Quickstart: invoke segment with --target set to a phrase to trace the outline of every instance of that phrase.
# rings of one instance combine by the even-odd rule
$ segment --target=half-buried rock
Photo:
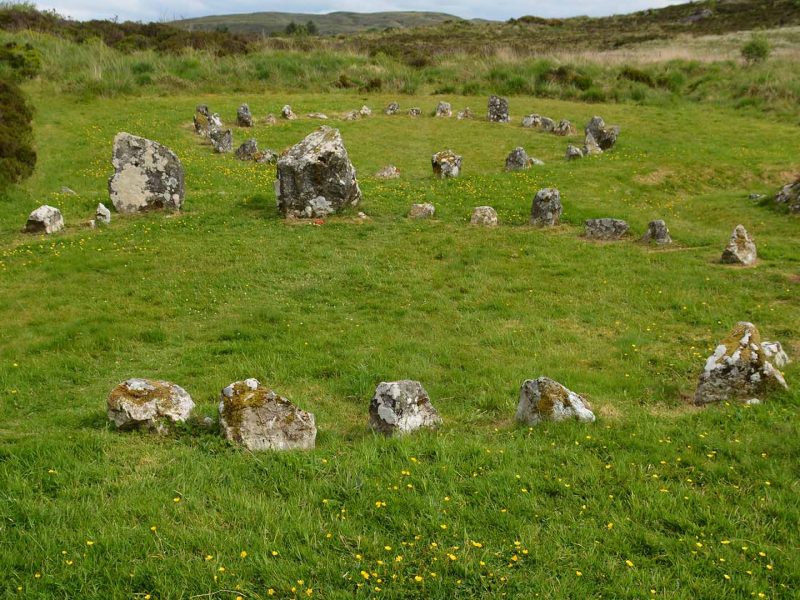
[[[422,428],[437,428],[442,422],[441,418],[431,403],[428,395],[420,382],[411,380],[403,380],[392,382],[380,382],[371,401],[369,411],[369,424],[374,431],[388,435],[409,433]]]
[[[61,211],[57,208],[47,205],[42,205],[31,213],[28,217],[24,231],[28,233],[40,234],[38,233],[50,234],[59,231],[64,228],[64,220]]]
[[[170,382],[137,378],[132,378],[116,386],[111,392],[107,400],[107,410],[108,418],[115,423],[118,429],[143,429],[164,432],[171,423],[186,421],[191,415],[195,405],[191,397],[182,387]]]
[[[740,224],[735,227],[728,244],[723,252],[721,259],[721,263],[734,264],[739,264],[747,266],[754,264],[757,259],[757,249],[753,239],[746,230],[743,225]]]
[[[481,206],[474,208],[470,221],[471,225],[474,225],[489,227],[496,227],[499,223],[498,216],[494,208],[490,206]]]
[[[776,203],[788,206],[790,212],[795,213],[800,212],[800,178],[799,176],[795,182],[786,184],[776,195],[775,199]]]
[[[523,147],[516,147],[507,157],[505,163],[505,171],[519,171],[528,169],[532,166],[533,162]]]
[[[317,432],[314,415],[298,408],[288,400],[280,396],[254,378],[235,382],[223,389],[218,409],[221,429],[224,435],[228,440],[241,444],[251,451],[264,450],[280,450],[313,449]]]
[[[620,127],[615,125],[607,126],[602,117],[594,116],[587,125],[585,129],[585,134],[591,134],[597,144],[603,151],[608,150],[615,145],[620,132]]]
[[[672,241],[669,231],[664,220],[654,220],[649,222],[647,230],[641,239],[642,242],[649,243],[654,243],[660,245],[670,244]]]
[[[595,219],[589,219],[585,221],[585,237],[597,240],[619,240],[628,233],[629,226],[626,221],[620,219],[610,218],[597,218]]]
[[[772,389],[787,388],[783,375],[773,364],[762,346],[759,332],[754,324],[747,322],[739,322],[728,335],[717,347],[712,355],[707,360],[704,370],[699,379],[694,398],[694,404],[699,405],[738,399],[745,400],[764,395]]]
[[[540,377],[534,380],[527,380],[522,384],[519,402],[516,414],[516,419],[524,424],[534,425],[544,421],[561,421],[573,419],[584,422],[593,422],[595,418],[586,400],[556,381],[546,377]]]
[[[339,131],[327,126],[322,126],[287,151],[278,159],[276,189],[278,209],[288,216],[311,218],[322,217],[335,213],[348,206],[355,206],[361,201],[361,191],[357,182],[355,169],[350,161]]]
[[[433,155],[431,161],[433,172],[435,176],[443,179],[448,178],[458,177],[460,173],[460,169],[462,162],[462,156],[456,154],[450,149],[438,152]]]
[[[117,134],[114,140],[112,163],[116,171],[108,183],[110,198],[116,210],[121,213],[131,213],[156,209],[181,210],[184,198],[184,169],[178,157],[169,149],[155,141],[122,132]]]
[[[430,203],[416,203],[411,206],[409,213],[409,218],[416,219],[423,219],[433,217],[435,213],[435,206]]]

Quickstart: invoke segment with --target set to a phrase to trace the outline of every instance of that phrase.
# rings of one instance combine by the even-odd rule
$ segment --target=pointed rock
[[[595,422],[595,417],[585,399],[567,388],[558,382],[547,377],[540,377],[534,380],[526,380],[522,385],[516,415],[517,421],[530,425],[535,425],[543,421],[561,421],[575,419],[582,422]]]
[[[754,241],[743,226],[739,223],[735,228],[727,246],[723,252],[721,259],[721,263],[732,264],[751,265],[755,263],[757,259],[757,249]]]

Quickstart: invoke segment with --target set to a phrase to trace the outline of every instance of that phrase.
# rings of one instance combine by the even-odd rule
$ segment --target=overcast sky
[[[273,11],[307,13],[326,13],[336,11],[366,12],[363,0],[296,0],[292,3],[249,0],[101,0],[54,0],[36,3],[40,9],[54,9],[61,15],[81,20],[118,18],[124,20],[150,22],[208,15]],[[428,0],[373,0],[367,4],[368,12],[395,11],[399,10],[444,12],[467,18],[482,18],[500,20],[527,15],[546,17],[563,17],[581,15],[598,16],[627,13],[639,10],[681,3],[687,0],[509,0],[501,3],[489,0],[441,0],[435,3]]]

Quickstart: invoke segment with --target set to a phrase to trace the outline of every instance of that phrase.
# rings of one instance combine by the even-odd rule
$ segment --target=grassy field
[[[699,410],[687,404],[706,357],[737,320],[749,320],[800,357],[800,243],[797,219],[747,198],[749,192],[772,194],[798,170],[796,116],[764,118],[706,105],[649,106],[584,104],[520,96],[512,99],[513,124],[377,115],[394,96],[348,94],[170,95],[81,100],[52,94],[46,83],[32,83],[39,162],[35,176],[0,202],[0,594],[12,598],[588,598],[791,598],[800,593],[798,362],[785,369],[792,391],[771,396],[762,406],[721,405]],[[289,101],[298,115],[371,106],[377,116],[357,122],[337,122],[359,174],[368,221],[345,215],[318,225],[284,223],[275,210],[274,168],[213,154],[190,130],[193,105],[204,101],[231,123],[242,101],[260,118]],[[215,416],[220,388],[238,379],[255,376],[318,417],[317,449],[307,453],[249,454],[222,442],[217,431],[191,424],[167,437],[116,433],[105,421],[105,398],[113,386],[132,375],[172,380],[193,394],[200,416]],[[90,231],[81,225],[107,197],[112,138],[119,130],[150,137],[176,150],[186,169],[186,209],[181,215],[116,216],[109,227]],[[366,428],[368,401],[380,380],[420,379],[446,422],[441,431],[386,441]],[[521,382],[541,375],[553,377],[590,400],[598,422],[519,427],[512,421]],[[581,138],[561,138],[520,128],[521,116],[531,111],[583,125],[595,113],[623,128],[617,148],[601,157],[566,163],[563,149]],[[237,144],[254,135],[262,146],[280,150],[298,141],[320,122],[302,119],[233,132]],[[527,226],[532,195],[546,185],[560,188],[565,209],[562,227],[546,232]],[[720,253],[738,222],[757,238],[760,263],[745,269],[718,264]],[[621,243],[590,243],[580,237],[584,218],[607,216],[628,219],[634,236]],[[44,202],[62,208],[68,230],[43,239],[19,233],[29,212]],[[464,156],[462,179],[441,182],[430,175],[430,153],[449,146]],[[665,218],[676,244],[659,250],[634,241],[654,218]],[[524,173],[502,173],[504,157],[518,144],[547,164]],[[486,203],[497,208],[502,226],[492,230],[469,226],[471,208]],[[436,219],[414,223],[405,217],[411,202],[434,202]],[[485,112],[485,97],[445,96],[455,107]],[[405,96],[400,104],[432,111],[441,96]],[[390,162],[402,170],[401,180],[381,182],[371,175]]]

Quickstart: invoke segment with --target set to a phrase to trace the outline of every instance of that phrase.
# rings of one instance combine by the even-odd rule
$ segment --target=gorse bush
[[[750,64],[761,62],[765,61],[769,56],[771,50],[769,41],[766,37],[759,35],[760,36],[755,36],[742,47],[741,52],[743,58]]]
[[[18,86],[14,82],[0,80],[0,189],[4,188],[8,183],[16,183],[30,176],[36,163],[37,156],[32,144],[33,137],[31,124],[33,112]]]

